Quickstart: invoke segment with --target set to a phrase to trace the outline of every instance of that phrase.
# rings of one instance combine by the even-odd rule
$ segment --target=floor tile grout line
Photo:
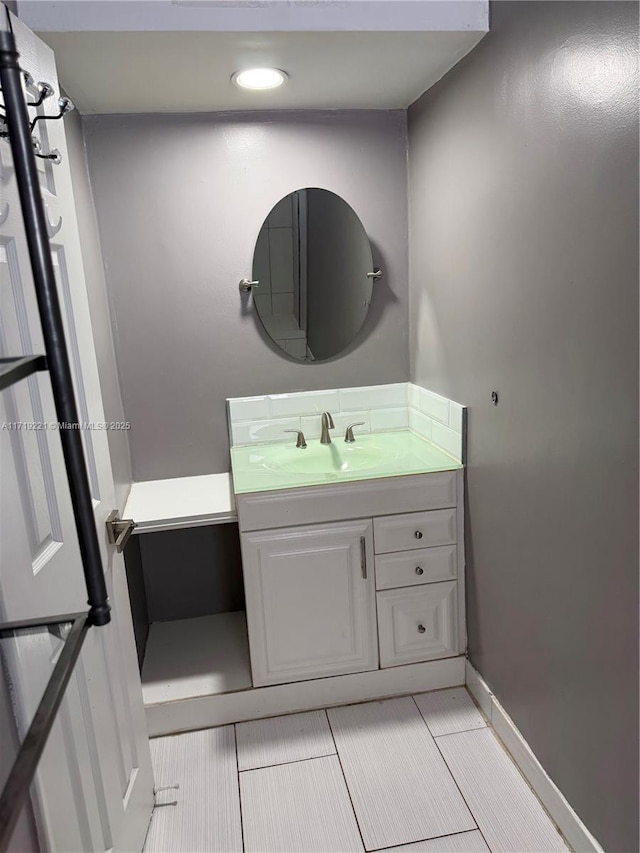
[[[440,734],[434,734],[430,731],[434,739],[442,737],[447,737],[453,735],[465,733],[475,731],[480,731],[490,727],[486,723],[485,725],[473,727],[469,729],[464,729],[458,730],[454,732],[448,732]]]
[[[466,729],[454,732],[448,732],[436,735],[431,735],[437,740],[443,738],[450,737],[461,734],[469,733],[471,732],[488,730],[495,734],[495,733],[491,726],[488,723],[487,725],[480,727],[470,729]]]
[[[326,717],[329,728],[336,750],[336,757],[337,757],[341,773],[345,783],[345,785],[356,824],[361,839],[363,851],[367,853],[367,849],[356,811],[354,806],[352,797],[346,777],[338,749],[337,743],[332,728],[327,709],[323,709]]]
[[[383,853],[388,850],[397,850],[402,851],[403,847],[409,848],[407,847],[426,841],[440,841],[444,839],[456,837],[478,832],[482,835],[478,827],[477,829],[465,830],[461,832],[453,833],[421,839],[399,845],[391,845],[388,847],[376,848],[366,853]],[[485,840],[483,835],[482,838]]]
[[[446,768],[455,784],[478,830],[486,844],[486,840],[479,827],[477,818],[464,795],[457,780],[438,745],[436,737],[432,733],[416,701],[414,695],[412,698],[420,716],[424,723],[426,728],[433,740],[439,753],[441,756]]]
[[[481,718],[483,722],[483,726],[476,726],[469,729],[464,729],[453,732],[447,732],[437,735],[432,732],[430,726],[417,702],[416,696],[426,695],[423,693],[416,694],[410,694],[431,734],[434,738],[445,736],[452,734],[456,734],[468,731],[472,731],[484,728],[489,728],[490,724],[481,712]],[[462,685],[463,689],[467,689],[465,685]],[[427,691],[427,695],[430,692],[437,692],[435,691]],[[459,689],[457,688],[445,688],[448,689]],[[477,705],[476,709],[481,710]],[[436,691],[440,693],[445,691]]]
[[[238,754],[238,747],[237,728],[236,724],[233,724],[234,743],[236,759],[236,771],[240,817],[241,838],[242,850],[245,853],[244,828],[243,822],[242,799],[240,780],[240,776]]]
[[[483,720],[483,726],[477,726],[467,729],[457,730],[454,732],[444,732],[437,735],[433,733],[416,700],[415,696],[411,694],[411,697],[414,701],[431,735],[434,739],[471,731],[481,730],[485,728],[490,728],[489,724]],[[415,694],[419,696],[424,694]]]
[[[258,767],[248,768],[242,770],[238,769],[239,774],[273,768],[273,767],[284,766],[297,763],[301,763],[307,761],[330,757],[336,754],[336,752],[331,752],[320,755],[310,756],[305,758],[290,760],[292,761],[286,761],[278,762],[274,764],[264,765]]]
[[[434,742],[445,764],[459,791],[461,796],[467,807],[477,827],[477,829],[486,845],[491,852],[491,848],[482,830],[479,825],[477,816],[471,807],[459,785],[457,780],[443,753],[438,743],[438,739],[434,737]],[[451,735],[444,735],[441,737],[446,737]],[[454,735],[458,733],[450,733]],[[488,726],[484,728],[489,728]]]

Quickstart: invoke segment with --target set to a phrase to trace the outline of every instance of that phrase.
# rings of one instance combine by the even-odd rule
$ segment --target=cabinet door
[[[376,627],[372,525],[371,521],[350,522],[279,529],[265,532],[243,534],[241,538],[251,659],[254,687],[376,669],[378,665]]]

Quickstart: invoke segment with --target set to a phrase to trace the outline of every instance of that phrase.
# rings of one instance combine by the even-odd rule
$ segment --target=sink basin
[[[279,448],[263,464],[272,470],[295,474],[328,474],[342,472],[364,471],[380,465],[385,455],[382,449],[374,446],[363,446],[356,443],[352,444],[333,442],[327,446],[316,442],[310,442],[306,449],[288,446]]]
[[[328,445],[322,445],[317,437],[307,439],[307,449],[298,448],[291,441],[250,445],[241,445],[231,448],[234,489],[236,494],[346,482],[458,469],[462,465],[429,442],[408,430],[400,430],[373,434],[359,434],[354,444],[346,443],[338,436]]]

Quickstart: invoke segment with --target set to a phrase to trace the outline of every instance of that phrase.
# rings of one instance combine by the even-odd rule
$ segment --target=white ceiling
[[[42,32],[101,31],[193,31],[243,32],[294,31],[442,31],[469,30],[484,31],[488,30],[489,0],[17,0],[18,15],[32,30]]]
[[[383,109],[406,108],[439,79],[484,36],[482,30],[422,32],[54,32],[39,33],[55,51],[60,81],[81,113],[186,112],[273,109]],[[229,80],[235,70],[258,65],[276,66],[288,72],[290,78],[283,88],[266,92],[251,92],[237,88]]]

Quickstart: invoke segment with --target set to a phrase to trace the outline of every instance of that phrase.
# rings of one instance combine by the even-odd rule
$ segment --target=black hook
[[[58,165],[61,161],[61,157],[60,153],[57,149],[53,149],[50,153],[39,153],[36,151],[34,151],[34,155],[39,158],[45,160],[49,160]]]
[[[39,91],[39,96],[37,100],[32,102],[27,101],[27,107],[39,107],[43,103],[45,99],[53,95],[55,90],[48,83],[40,82],[36,85]]]
[[[56,115],[38,115],[31,121],[30,128],[32,133],[37,122],[42,120],[46,121],[53,120],[57,120],[63,117],[67,113],[71,111],[75,108],[70,99],[66,97],[62,97],[58,99],[59,113]]]
[[[60,153],[56,148],[47,153],[41,152],[41,144],[38,139],[32,138],[33,149],[34,151],[34,156],[40,159],[51,161],[57,165],[61,162],[61,157]]]
[[[54,94],[54,89],[50,84],[41,81],[36,84],[31,74],[27,71],[23,71],[23,77],[26,89],[34,87],[38,90],[39,96],[37,100],[32,102],[27,101],[26,104],[29,107],[37,107],[41,105],[45,99]]]

